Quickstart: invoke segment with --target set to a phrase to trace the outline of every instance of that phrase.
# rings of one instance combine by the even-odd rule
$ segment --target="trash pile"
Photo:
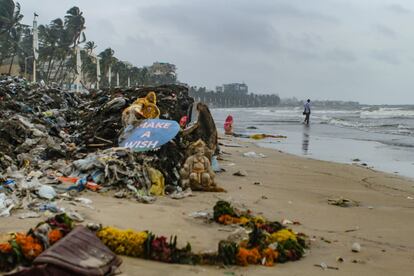
[[[96,224],[88,224],[89,230],[82,226],[76,226],[73,220],[64,213],[52,217],[25,233],[14,233],[0,240],[0,271],[9,271],[20,265],[27,266],[26,271],[32,272],[42,264],[50,264],[61,273],[78,272],[78,275],[89,275],[84,273],[85,269],[93,269],[97,264],[107,268],[109,263],[119,267],[121,260],[114,254],[123,255],[168,263],[199,265],[236,265],[240,266],[255,265],[272,266],[276,263],[299,260],[308,246],[307,235],[300,233],[296,233],[276,221],[269,221],[262,217],[253,216],[251,211],[243,211],[232,206],[228,201],[218,201],[214,207],[214,219],[217,223],[226,224],[237,224],[241,227],[239,233],[230,235],[226,240],[219,241],[217,252],[201,253],[193,253],[190,242],[180,249],[177,245],[177,236],[168,237],[157,235],[149,231],[124,230],[109,226],[104,227]],[[90,257],[96,259],[94,263],[73,262],[74,256],[88,254],[84,258]],[[65,260],[65,262],[56,262],[56,260]],[[91,250],[84,250],[89,246]],[[102,272],[96,275],[106,274]],[[65,249],[71,247],[70,251]]]
[[[69,217],[81,223],[84,219],[73,207],[78,206],[89,208],[94,208],[91,206],[92,200],[83,197],[79,197],[77,193],[73,194],[71,190],[80,186],[74,185],[70,186],[59,184],[59,180],[52,176],[44,176],[41,171],[32,171],[28,174],[23,171],[13,171],[9,168],[5,173],[6,178],[0,179],[0,217],[6,217],[10,216],[13,209],[20,209],[21,211],[18,215],[19,219],[33,218],[37,218],[42,215],[49,216],[56,213],[66,212]]]
[[[183,192],[180,181],[180,171],[186,158],[192,154],[191,144],[201,139],[206,143],[206,155],[211,160],[213,154],[217,152],[217,133],[214,122],[207,106],[201,103],[194,103],[194,99],[189,96],[187,87],[177,85],[167,85],[124,90],[120,89],[93,91],[88,94],[79,94],[39,85],[29,85],[22,79],[1,76],[0,81],[0,188],[1,199],[0,213],[5,211],[4,215],[8,215],[12,209],[21,206],[22,196],[17,191],[26,189],[25,184],[21,185],[22,176],[15,180],[11,174],[18,171],[26,178],[32,172],[40,173],[36,179],[39,185],[57,184],[67,177],[74,180],[72,190],[80,191],[93,186],[92,190],[115,188],[119,197],[130,192],[141,202],[154,202],[153,196]],[[152,92],[156,98],[157,119],[171,120],[181,124],[182,128],[172,140],[154,150],[141,152],[119,147],[119,143],[128,128],[122,121],[123,111],[138,99],[145,97]],[[18,182],[16,191],[7,186],[10,181]]]
[[[76,115],[76,108],[82,100],[72,94],[56,89],[50,89],[37,86],[28,86],[22,79],[6,79],[0,80],[0,148],[2,149],[0,153],[0,174],[8,167],[12,165],[19,167],[26,167],[37,168],[42,160],[51,160],[61,158],[68,158],[75,146],[71,143],[70,130],[73,126]]]

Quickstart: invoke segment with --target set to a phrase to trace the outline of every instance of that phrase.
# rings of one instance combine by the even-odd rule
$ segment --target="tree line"
[[[38,78],[48,83],[71,84],[75,81],[76,73],[76,48],[81,46],[82,75],[84,85],[96,83],[98,79],[97,70],[97,57],[100,57],[100,87],[116,86],[118,73],[119,77],[119,86],[126,87],[129,79],[131,85],[152,85],[170,83],[176,81],[175,77],[167,76],[151,75],[147,67],[136,67],[129,63],[116,58],[114,50],[109,47],[96,55],[94,52],[97,46],[94,41],[87,41],[85,33],[86,27],[83,12],[77,7],[73,7],[67,10],[63,18],[56,18],[48,24],[42,24],[38,26],[39,46],[39,57],[36,70]],[[14,64],[18,61],[21,71],[31,73],[33,69],[33,31],[32,27],[21,23],[23,17],[20,4],[10,0],[0,0],[0,66],[9,65],[9,75]],[[107,78],[111,71],[111,79]]]
[[[280,104],[280,99],[278,95],[274,94],[260,95],[262,94],[252,94],[254,93],[247,94],[232,92],[220,92],[210,91],[203,87],[193,87],[195,86],[189,88],[189,94],[197,101],[204,102],[213,107],[221,108],[236,107],[263,107],[276,106]]]

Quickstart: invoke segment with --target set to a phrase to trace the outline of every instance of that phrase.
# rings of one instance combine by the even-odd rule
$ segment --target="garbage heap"
[[[186,87],[177,85],[163,85],[163,86],[121,90],[122,89],[108,90],[96,92],[87,97],[82,98],[89,101],[84,103],[78,113],[78,126],[72,135],[77,146],[77,157],[94,156],[97,150],[108,149],[113,148],[118,146],[118,139],[124,129],[121,120],[122,111],[129,106],[138,98],[144,98],[151,90],[156,93],[157,101],[157,105],[160,111],[160,119],[173,120],[178,121],[189,112],[194,101],[188,94],[188,90]],[[180,133],[176,138],[157,150],[143,153],[136,153],[132,154],[133,164],[129,162],[129,165],[136,166],[147,166],[152,167],[160,171],[163,175],[167,186],[179,186],[179,170],[187,154],[186,150],[190,142],[194,141],[198,137],[183,137]],[[126,166],[125,162],[119,158],[120,166]]]
[[[88,94],[78,94],[38,85],[30,86],[22,79],[2,77],[0,83],[0,184],[13,176],[9,173],[18,170],[27,174],[34,171],[40,171],[43,175],[38,177],[40,182],[46,179],[57,179],[62,176],[73,176],[111,188],[126,189],[135,193],[143,188],[147,193],[155,183],[159,187],[164,185],[167,193],[180,190],[179,171],[189,152],[190,144],[200,139],[204,140],[212,152],[216,151],[217,143],[217,132],[212,118],[207,106],[202,104],[198,123],[193,125],[193,130],[180,132],[174,139],[155,151],[140,153],[118,148],[118,138],[123,129],[121,119],[122,111],[138,98],[145,97],[151,90],[156,93],[158,107],[160,111],[160,119],[165,119],[178,121],[184,116],[194,111],[194,99],[189,96],[187,87],[176,85],[168,85],[130,89],[112,89],[93,91]]]
[[[74,148],[70,131],[75,127],[74,123],[77,116],[77,107],[81,103],[81,99],[75,95],[58,89],[51,89],[35,85],[31,86],[26,83],[24,79],[5,77],[0,77],[0,175],[10,166],[32,168],[38,168],[43,161],[69,157]]]

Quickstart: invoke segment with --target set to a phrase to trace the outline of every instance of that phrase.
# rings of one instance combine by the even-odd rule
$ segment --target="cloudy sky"
[[[414,104],[414,1],[410,0],[148,0],[124,0],[120,1],[94,0],[19,0],[26,23],[30,23],[34,10],[40,15],[39,22],[45,24],[58,17],[62,17],[69,8],[76,5],[83,11],[86,19],[86,37],[98,43],[98,51],[111,46],[119,59],[128,61],[138,66],[149,65],[154,61],[170,62],[177,65],[179,79],[192,85],[212,87],[231,82],[245,82],[253,93],[276,93],[283,97],[351,100],[374,104]]]

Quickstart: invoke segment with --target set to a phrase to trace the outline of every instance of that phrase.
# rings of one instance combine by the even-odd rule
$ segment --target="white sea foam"
[[[361,111],[360,117],[363,118],[370,119],[374,119],[395,118],[414,118],[414,110],[409,110],[401,108],[379,108],[378,110],[366,111]]]

